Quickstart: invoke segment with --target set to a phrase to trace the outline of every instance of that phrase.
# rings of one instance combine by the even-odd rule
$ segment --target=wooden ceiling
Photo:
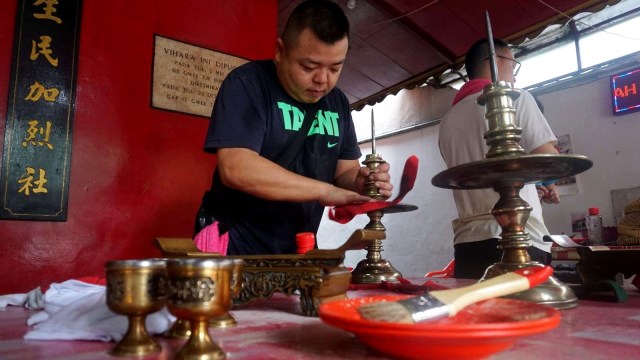
[[[489,13],[491,19],[493,35],[514,44],[536,36],[549,25],[555,23],[567,23],[569,17],[586,11],[599,11],[607,5],[619,2],[610,0],[355,0],[355,8],[349,9],[347,5],[348,0],[335,0],[345,11],[351,23],[350,48],[338,85],[347,95],[354,109],[380,101],[388,94],[395,93],[403,88],[418,85],[430,78],[461,63],[468,47],[478,39],[486,36],[485,11]],[[278,0],[279,35],[292,9],[303,0]]]

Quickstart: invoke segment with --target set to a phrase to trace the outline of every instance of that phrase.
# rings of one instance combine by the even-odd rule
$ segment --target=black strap
[[[280,158],[274,161],[285,168],[287,168],[295,156],[299,151],[307,136],[319,107],[317,104],[315,104],[306,109],[305,115],[302,126],[299,130],[296,137],[294,142]]]

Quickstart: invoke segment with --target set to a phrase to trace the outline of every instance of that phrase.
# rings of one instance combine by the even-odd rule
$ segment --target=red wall
[[[112,259],[153,257],[160,255],[151,244],[155,237],[191,237],[194,218],[202,193],[209,185],[215,159],[201,150],[209,119],[149,108],[154,33],[163,36],[249,59],[273,57],[277,25],[277,0],[192,0],[186,1],[164,0],[113,0],[106,2],[84,0],[83,4],[75,115],[67,222],[16,221],[0,220],[0,294],[20,292],[81,276],[103,276],[105,262]],[[3,145],[17,0],[2,0],[0,4],[0,140]]]

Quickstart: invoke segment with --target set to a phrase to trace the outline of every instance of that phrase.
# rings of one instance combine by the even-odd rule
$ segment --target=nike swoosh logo
[[[338,144],[337,142],[332,144],[331,142],[327,142],[327,146],[328,148],[332,148]]]

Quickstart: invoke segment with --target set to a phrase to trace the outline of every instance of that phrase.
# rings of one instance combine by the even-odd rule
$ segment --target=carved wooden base
[[[238,258],[244,260],[242,276],[243,284],[239,295],[233,299],[234,304],[239,305],[245,304],[257,299],[269,299],[274,293],[279,292],[289,295],[299,294],[302,314],[309,316],[317,316],[317,310],[320,304],[324,302],[346,298],[346,293],[351,281],[351,273],[343,265],[345,251],[365,248],[374,240],[379,240],[387,238],[384,231],[360,229],[354,232],[344,245],[337,249],[325,250],[312,250],[303,255],[297,254],[267,255],[226,256],[231,259]],[[201,252],[190,238],[157,238],[154,243],[160,250],[165,257],[216,257],[221,255],[214,253],[207,253]]]
[[[245,304],[256,299],[269,299],[276,291],[289,295],[299,294],[302,313],[306,316],[317,316],[317,308],[324,301],[346,298],[346,291],[350,285],[351,274],[343,265],[332,268],[308,267],[289,268],[285,267],[268,268],[264,267],[246,267],[243,272],[243,287],[239,296],[234,299],[234,304],[239,305]]]

